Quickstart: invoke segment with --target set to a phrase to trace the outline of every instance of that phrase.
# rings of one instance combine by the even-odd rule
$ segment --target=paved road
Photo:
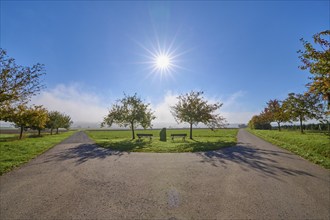
[[[161,154],[151,153],[120,153],[96,147],[84,133],[80,132],[22,167],[0,177],[1,188],[0,219],[140,219],[207,219],[211,218],[224,219],[330,219],[330,172],[301,158],[261,140],[241,129],[238,135],[238,146],[217,151],[200,153],[165,153]]]

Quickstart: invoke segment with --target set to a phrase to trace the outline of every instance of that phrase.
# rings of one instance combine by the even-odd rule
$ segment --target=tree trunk
[[[60,133],[59,132],[59,128],[56,129],[56,134]]]
[[[302,121],[302,117],[298,118],[300,119],[300,130],[302,134],[304,133],[303,130]]]
[[[51,128],[51,131],[50,129],[51,132],[51,136],[53,133],[53,128]]]
[[[134,128],[134,124],[132,122],[131,124],[132,136],[132,140],[136,139],[135,138]]]
[[[19,139],[22,139],[24,126],[20,126],[20,134]]]
[[[278,130],[281,131],[281,129],[280,122],[276,122],[278,123]]]
[[[41,136],[41,129],[38,129],[38,136]]]
[[[192,137],[192,123],[190,123],[190,139],[194,139]]]

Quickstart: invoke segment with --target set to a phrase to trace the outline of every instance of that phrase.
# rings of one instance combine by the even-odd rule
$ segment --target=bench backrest
[[[137,134],[137,136],[153,136],[153,134]]]
[[[187,136],[187,134],[171,134],[171,136]]]

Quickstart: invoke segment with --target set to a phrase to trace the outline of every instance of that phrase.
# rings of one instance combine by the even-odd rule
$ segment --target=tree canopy
[[[56,133],[58,133],[60,127],[61,128],[69,129],[72,123],[71,118],[70,116],[63,113],[61,113],[58,111],[51,111],[49,112],[48,113],[48,120],[46,124],[46,127],[51,130],[51,134],[52,134],[54,129],[56,129]]]
[[[31,111],[31,114],[30,123],[29,127],[34,130],[38,130],[38,134],[40,137],[40,134],[41,130],[45,128],[48,120],[48,111],[42,106],[33,106],[30,111]]]
[[[311,43],[307,41],[302,38],[301,41],[304,47],[304,50],[300,50],[297,52],[301,55],[299,57],[303,64],[299,67],[303,70],[308,70],[313,75],[309,78],[313,81],[306,85],[309,87],[309,91],[315,94],[321,94],[326,101],[328,102],[327,107],[330,114],[330,41],[329,43],[330,29],[325,31],[321,32],[314,35],[313,38],[315,45],[314,47]]]
[[[0,47],[0,62],[1,66],[0,87],[0,103],[2,104],[6,102],[12,103],[15,102],[27,102],[32,96],[37,94],[44,86],[41,82],[40,77],[45,74],[44,65],[37,63],[31,67],[27,67],[21,66],[16,64],[15,59],[7,56],[7,52]]]
[[[266,115],[261,113],[261,114],[253,116],[248,123],[248,127],[252,129],[262,129],[267,130],[271,129],[271,125],[269,119]]]
[[[322,105],[320,102],[319,97],[313,94],[308,93],[302,94],[289,93],[287,98],[284,100],[283,105],[288,114],[290,119],[293,121],[299,121],[300,123],[300,127],[301,133],[303,133],[303,129],[302,122],[307,120],[310,119],[319,119],[320,114],[322,111]]]
[[[47,116],[47,110],[41,106],[36,106],[28,107],[24,104],[20,104],[15,108],[11,114],[11,120],[16,126],[20,128],[20,135],[19,137],[21,140],[23,133],[24,130],[30,128],[39,130],[39,136],[40,134],[40,130],[44,128],[45,128],[48,117]]]
[[[0,82],[0,120],[12,122],[18,127],[20,128],[20,138],[22,138],[23,131],[29,128],[34,130],[38,130],[40,136],[40,131],[46,127],[51,129],[51,130],[61,128],[59,127],[68,129],[72,123],[70,116],[57,112],[48,112],[44,107],[32,105],[30,107],[27,105],[32,96],[36,95],[45,87],[42,83],[41,78],[45,73],[44,65],[37,63],[31,67],[25,66],[21,66],[16,63],[15,59],[7,56],[7,52],[0,47],[0,65],[1,69]]]
[[[41,76],[45,74],[44,65],[38,63],[30,67],[26,67],[16,64],[15,59],[7,56],[7,52],[0,47],[0,65],[1,69],[0,78],[0,120],[12,121],[11,118],[12,114],[11,113],[15,107],[21,104],[26,104],[34,94],[35,96],[44,86],[41,82]]]
[[[323,123],[328,123],[328,130],[330,130],[329,118],[330,114],[330,43],[329,39],[330,33],[330,29],[316,34],[313,37],[314,44],[307,41],[302,38],[299,40],[302,42],[304,49],[297,51],[302,64],[299,68],[303,70],[308,70],[311,74],[311,82],[306,85],[309,89],[307,93],[301,94],[289,93],[287,98],[282,102],[275,99],[268,102],[264,111],[259,115],[254,117],[250,120],[249,125],[252,128],[262,128],[270,122],[277,122],[279,131],[281,127],[280,123],[285,122],[299,121],[301,133],[303,133],[303,121],[311,119],[316,119]],[[322,104],[322,99],[326,101]]]
[[[287,112],[280,101],[276,99],[272,100],[269,100],[269,102],[267,102],[267,109],[270,115],[270,120],[271,122],[275,122],[278,124],[278,128],[280,132],[281,130],[281,123],[289,121],[289,116]]]
[[[196,127],[198,123],[202,123],[212,129],[217,128],[223,127],[225,124],[225,119],[219,114],[215,113],[223,104],[218,102],[213,104],[209,104],[207,100],[203,97],[203,91],[191,91],[191,92],[177,97],[178,101],[174,106],[171,106],[171,112],[173,116],[178,123],[187,122],[190,126],[190,139],[192,139],[192,127],[194,124]]]
[[[135,135],[134,130],[137,126],[141,126],[145,129],[152,126],[151,122],[155,119],[153,112],[149,109],[150,104],[145,104],[136,93],[132,96],[124,94],[124,98],[117,101],[111,108],[108,115],[104,117],[104,119],[101,125],[102,126],[106,125],[110,127],[114,123],[122,127],[129,127],[132,132],[132,139],[135,139]]]

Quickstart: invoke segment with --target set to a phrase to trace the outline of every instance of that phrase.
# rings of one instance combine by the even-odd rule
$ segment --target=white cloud
[[[173,106],[177,101],[177,95],[171,93],[173,92],[169,91],[165,94],[165,95],[161,103],[159,103],[156,105],[152,105],[152,109],[154,110],[156,118],[155,121],[157,123],[176,123],[176,122],[172,115],[170,111],[170,106]]]
[[[245,92],[241,91],[238,91],[230,95],[229,96],[229,97],[223,99],[223,107],[220,109],[223,111],[238,111],[242,109],[242,107],[240,99],[243,98],[244,98]]]
[[[223,106],[221,109],[222,115],[226,118],[227,122],[234,124],[243,123],[247,123],[251,119],[253,115],[260,114],[257,112],[247,111],[246,108],[242,102],[246,93],[243,91],[237,91],[226,98],[222,100],[223,104]]]
[[[77,84],[66,86],[68,85],[60,84],[54,88],[47,91],[43,92],[38,96],[34,97],[31,102],[34,104],[41,105],[45,106],[48,110],[54,110],[58,111],[63,112],[71,116],[71,117],[74,122],[80,122],[97,123],[101,122],[103,118],[107,112],[107,108],[103,106],[102,101],[96,94],[89,93],[84,91],[82,86]]]
[[[68,85],[60,84],[49,90],[42,92],[40,95],[33,98],[32,104],[43,105],[49,110],[55,110],[69,114],[76,125],[80,125],[93,127],[97,127],[103,119],[103,117],[107,114],[110,102],[104,102],[102,97],[94,93],[86,91],[83,86],[78,84]],[[243,91],[239,91],[232,94],[225,98],[205,97],[210,103],[214,103],[218,100],[224,104],[220,111],[221,115],[225,117],[228,123],[247,123],[248,121],[254,114],[259,114],[255,112],[244,111],[244,106],[242,106],[241,101],[244,97],[245,93]],[[187,126],[187,124],[182,124],[178,125],[172,115],[170,110],[170,106],[173,106],[177,101],[178,94],[168,91],[159,103],[151,103],[151,107],[157,117],[153,122],[154,127],[180,127]]]
[[[248,122],[252,117],[254,115],[258,114],[258,112],[223,112],[222,114],[226,119],[227,122],[231,124],[238,124],[242,123],[247,124]]]

